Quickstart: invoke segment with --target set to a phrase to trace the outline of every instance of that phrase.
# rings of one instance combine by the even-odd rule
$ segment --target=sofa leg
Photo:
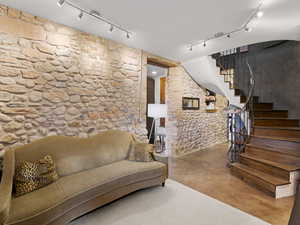
[[[162,185],[162,187],[165,187],[165,182],[163,182]]]

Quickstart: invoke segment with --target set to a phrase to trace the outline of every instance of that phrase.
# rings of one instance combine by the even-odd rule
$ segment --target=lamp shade
[[[167,115],[167,109],[166,104],[148,104],[148,117],[157,118],[165,118]]]

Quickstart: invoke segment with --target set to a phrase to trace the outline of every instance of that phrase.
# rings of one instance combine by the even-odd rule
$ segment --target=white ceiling
[[[127,40],[124,34],[117,31],[113,33],[108,32],[109,26],[101,23],[92,18],[85,17],[80,21],[77,20],[78,11],[67,6],[60,8],[56,5],[57,0],[0,0],[0,4],[7,5],[41,17],[47,18],[53,21],[70,26],[89,33],[95,34],[124,43],[130,46],[146,50],[154,54],[181,61],[183,61],[200,56],[211,54],[223,50],[247,44],[270,40],[289,39],[293,40],[300,39],[300,0],[263,0],[263,5],[262,9],[265,13],[264,17],[258,20],[252,33],[242,33],[235,35],[230,39],[223,38],[208,42],[207,47],[199,46],[195,48],[193,52],[188,51],[188,44],[197,41],[202,40],[221,31],[225,32],[236,28],[242,25],[251,13],[259,4],[260,0],[150,0],[75,0],[73,2],[90,9],[94,9],[135,33],[131,39]]]

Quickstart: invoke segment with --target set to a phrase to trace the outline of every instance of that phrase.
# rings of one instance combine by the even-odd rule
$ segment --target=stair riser
[[[273,108],[273,104],[269,103],[256,103],[258,104],[254,104],[254,111],[271,111]]]
[[[263,112],[255,112],[254,115],[256,118],[288,118],[288,112],[280,112],[272,111],[274,112],[270,111],[267,111]]]
[[[230,170],[232,174],[240,178],[241,179],[245,182],[268,194],[274,197],[276,197],[276,186],[268,183],[263,180],[262,180],[235,167],[232,167],[231,170]]]
[[[291,184],[283,186],[277,187],[276,190],[276,196],[277,200],[279,198],[289,197],[295,195],[297,193],[297,189],[299,182],[300,175],[300,171],[293,171],[295,172],[291,172],[291,174],[290,178]]]
[[[247,152],[245,153],[252,155],[252,156],[256,156],[262,159],[269,160],[276,162],[288,164],[299,164],[300,160],[300,157],[298,157],[288,154],[281,152],[272,151],[266,150],[262,148],[256,148],[247,146],[245,151]]]
[[[270,165],[265,164],[251,159],[245,158],[242,155],[240,161],[240,162],[245,165],[252,168],[257,169],[265,173],[272,174],[270,175],[278,176],[287,180],[290,180],[290,174],[289,172],[279,168],[274,167]]]
[[[254,128],[254,135],[261,136],[270,137],[274,137],[291,138],[299,138],[300,140],[300,131],[294,130],[288,130],[272,129]]]
[[[254,124],[256,126],[260,126],[277,127],[298,127],[299,125],[299,120],[289,120],[271,119],[263,120],[265,119],[255,119]]]

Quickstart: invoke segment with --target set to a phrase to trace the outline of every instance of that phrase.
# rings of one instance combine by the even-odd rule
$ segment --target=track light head
[[[126,35],[127,39],[130,39],[130,35],[127,31]]]
[[[83,12],[81,11],[77,18],[79,20],[81,20],[83,16]]]
[[[92,15],[96,17],[101,17],[101,16],[100,12],[99,12],[95,10],[91,10],[90,13]]]
[[[258,11],[256,15],[257,18],[259,18],[263,17],[264,13],[263,11]]]
[[[65,0],[58,0],[57,5],[60,7],[62,7],[65,2]]]
[[[193,45],[190,45],[189,50],[189,51],[193,51]]]
[[[204,42],[203,45],[205,48],[207,46],[206,42]]]
[[[112,32],[113,32],[114,28],[113,24],[112,26],[111,24],[109,31]]]
[[[247,32],[251,32],[252,30],[252,28],[250,27],[246,27],[245,30]]]
[[[227,38],[231,38],[231,34],[229,34],[231,33],[227,34]]]

